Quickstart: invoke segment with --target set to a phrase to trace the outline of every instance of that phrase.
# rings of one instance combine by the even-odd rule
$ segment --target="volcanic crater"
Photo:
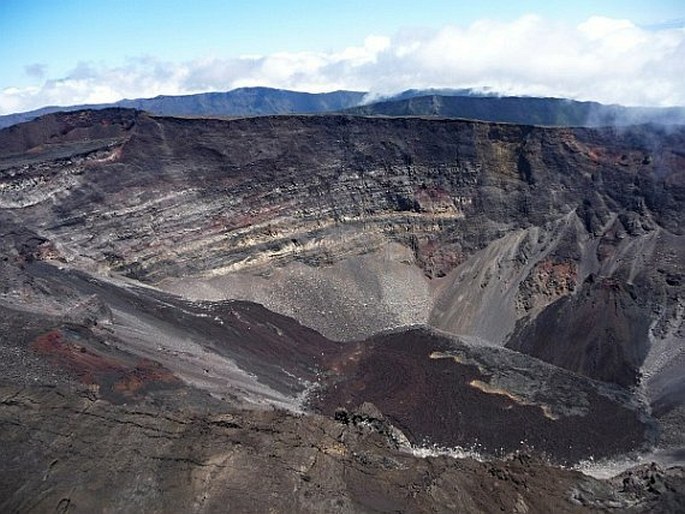
[[[302,511],[361,511],[471,509],[595,510],[670,508],[684,503],[682,468],[635,472],[632,498],[618,482],[602,482],[562,468],[590,459],[616,459],[658,452],[666,464],[676,463],[685,445],[685,345],[683,340],[685,241],[681,223],[685,202],[685,129],[649,125],[615,128],[536,127],[449,119],[389,118],[342,115],[280,116],[225,120],[160,117],[124,108],[53,114],[0,131],[0,370],[3,462],[0,507],[7,511],[71,507],[85,512],[126,491],[127,507],[162,509],[177,504],[199,512],[271,504],[256,494],[230,496],[256,480],[246,463],[254,457],[256,470],[274,470],[254,491],[278,490]],[[109,466],[124,466],[110,483],[85,452],[91,443]],[[481,460],[416,455],[466,449]],[[664,484],[663,497],[637,486],[646,475]],[[70,467],[94,472],[91,483],[68,473]],[[496,503],[481,487],[504,488]],[[134,485],[128,471],[137,465],[143,479]],[[546,472],[557,478],[550,486],[537,483]],[[535,498],[535,488],[546,491],[546,504]],[[162,493],[180,486],[179,500]],[[103,424],[95,428],[86,416],[97,416]]]

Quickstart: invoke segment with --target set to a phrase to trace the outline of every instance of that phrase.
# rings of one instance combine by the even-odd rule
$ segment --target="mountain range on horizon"
[[[225,92],[213,92],[176,96],[162,95],[152,98],[125,99],[111,103],[64,106],[47,106],[31,111],[0,116],[0,129],[56,112],[118,107],[135,109],[155,115],[185,117],[236,117],[297,114],[345,113],[353,115],[405,117],[410,116],[456,118],[546,126],[622,126],[646,123],[665,125],[685,125],[685,107],[631,107],[560,98],[525,96],[503,96],[493,92],[468,89],[411,89],[389,96],[373,96],[367,92],[342,90],[324,93],[312,93],[262,87],[244,87]]]

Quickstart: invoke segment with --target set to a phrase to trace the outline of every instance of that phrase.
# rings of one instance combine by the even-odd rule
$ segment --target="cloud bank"
[[[483,20],[466,27],[448,25],[438,29],[405,29],[392,36],[368,36],[361,45],[334,52],[275,53],[268,55],[201,58],[183,63],[162,61],[152,57],[132,58],[121,66],[111,67],[90,63],[79,63],[65,78],[44,80],[32,87],[9,87],[0,91],[0,114],[24,111],[47,105],[64,105],[111,102],[121,99],[228,90],[245,86],[264,86],[314,92],[348,89],[387,94],[411,88],[484,88],[504,94],[564,97],[628,105],[662,106],[685,105],[685,29],[682,25],[641,28],[626,20],[593,17],[574,27],[552,23],[533,14],[507,23]],[[44,68],[27,66],[27,70],[39,77]]]

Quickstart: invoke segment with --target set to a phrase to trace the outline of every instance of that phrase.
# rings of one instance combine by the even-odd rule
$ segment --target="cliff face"
[[[557,299],[580,291],[588,276],[613,277],[621,283],[647,283],[640,300],[652,307],[679,292],[685,157],[682,132],[643,127],[622,130],[550,129],[454,121],[355,118],[334,116],[260,118],[229,121],[152,118],[132,111],[116,110],[55,115],[2,132],[3,170],[0,199],[4,215],[20,216],[22,226],[42,236],[57,256],[88,269],[109,270],[152,284],[212,298],[241,295],[298,317],[289,303],[300,302],[303,322],[338,338],[355,338],[385,327],[426,321],[450,332],[478,335],[501,345],[518,319],[535,315]],[[321,310],[360,319],[361,329],[345,328],[345,319],[317,319],[305,298],[294,298],[305,281]],[[241,278],[244,274],[281,275],[263,287],[246,286]],[[500,320],[491,320],[493,303],[501,310]],[[316,274],[324,267],[335,273]]]
[[[676,135],[653,134],[644,127],[622,134],[564,129],[555,130],[453,121],[397,120],[336,117],[286,117],[223,121],[152,118],[121,110],[114,121],[105,111],[60,116],[3,133],[3,151],[7,154],[26,151],[35,159],[4,159],[3,208],[35,207],[24,214],[28,219],[45,215],[58,244],[61,218],[69,218],[69,232],[90,232],[98,237],[70,243],[91,260],[152,283],[176,276],[255,268],[263,261],[272,265],[295,260],[317,264],[373,250],[389,239],[413,248],[418,263],[430,277],[443,276],[475,251],[507,233],[556,221],[573,211],[589,233],[597,235],[615,213],[623,215],[622,223],[634,222],[644,210],[649,223],[679,233],[677,214],[683,156],[672,151],[681,143]],[[646,137],[660,138],[656,149],[641,139]],[[60,201],[41,206],[41,199],[54,197]],[[39,164],[45,154],[54,160]]]
[[[590,456],[614,456],[655,445],[683,447],[683,282],[685,251],[682,223],[685,192],[685,131],[642,126],[623,129],[556,129],[442,120],[359,118],[344,116],[291,116],[224,121],[162,118],[119,109],[53,115],[0,132],[0,321],[3,376],[9,389],[49,383],[71,398],[85,388],[96,400],[119,404],[154,401],[185,414],[193,402],[169,403],[174,394],[213,395],[211,412],[267,405],[334,416],[339,406],[352,413],[367,401],[375,404],[408,445],[477,447],[490,455],[532,448],[557,462],[575,462]],[[214,451],[187,465],[196,472]]]

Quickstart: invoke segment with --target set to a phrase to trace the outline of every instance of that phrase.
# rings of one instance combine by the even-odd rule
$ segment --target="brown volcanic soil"
[[[88,335],[85,330],[75,330],[72,326],[71,330],[53,330],[43,334],[34,340],[29,347],[32,351],[53,361],[57,366],[75,374],[82,383],[97,386],[99,396],[115,403],[120,403],[135,396],[139,396],[155,389],[180,387],[181,383],[171,372],[155,362],[148,359],[127,360],[97,353],[82,344],[83,337]]]
[[[638,409],[603,394],[594,384],[570,373],[540,365],[540,371],[531,366],[529,373],[541,373],[534,387],[548,390],[548,398],[539,400],[524,397],[520,392],[526,386],[513,380],[511,389],[500,388],[491,378],[507,371],[509,357],[505,352],[493,362],[484,362],[463,346],[455,353],[455,342],[421,329],[378,336],[353,346],[326,363],[330,370],[321,381],[322,388],[311,401],[313,406],[322,412],[332,416],[338,408],[354,409],[365,402],[371,402],[416,445],[472,448],[487,454],[500,455],[518,450],[525,450],[548,456],[552,461],[571,462],[592,456],[598,458],[616,455],[638,448],[650,437],[650,426]],[[584,396],[584,408],[567,415],[557,413],[558,407],[573,402]]]

